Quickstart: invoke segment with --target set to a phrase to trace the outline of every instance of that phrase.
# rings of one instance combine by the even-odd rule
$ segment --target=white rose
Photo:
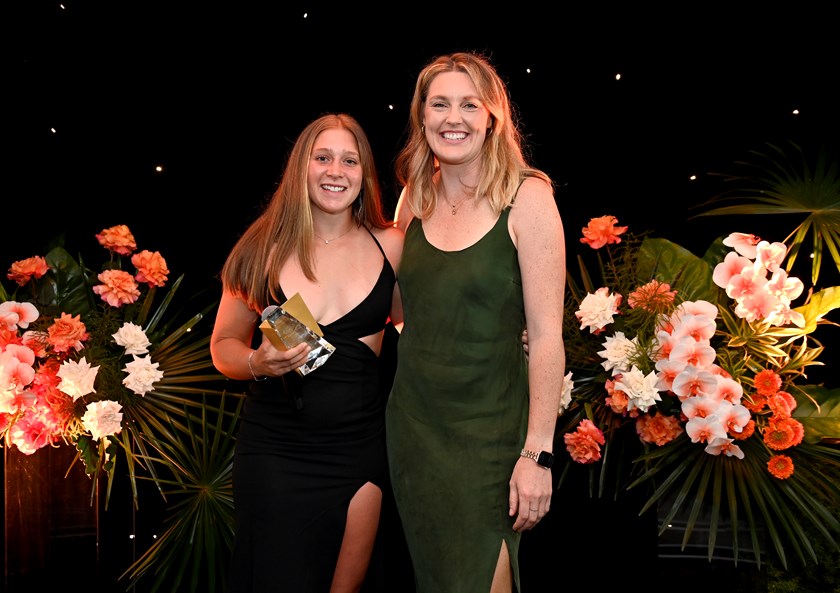
[[[126,348],[126,354],[135,355],[140,355],[148,353],[148,348],[151,344],[142,328],[131,322],[126,322],[116,333],[112,335],[116,343]]]
[[[153,388],[153,384],[158,381],[163,377],[164,373],[158,370],[159,363],[152,363],[150,357],[146,356],[141,358],[134,356],[134,360],[126,365],[123,370],[130,374],[121,381],[125,386],[136,394],[142,396]]]
[[[84,356],[77,362],[67,360],[61,364],[56,376],[62,379],[58,387],[59,390],[73,398],[73,401],[90,393],[95,393],[94,385],[96,376],[100,367],[99,366],[93,367],[87,362]]]
[[[122,427],[121,422],[123,417],[120,404],[111,400],[97,401],[87,405],[85,413],[82,418],[82,423],[89,432],[94,440],[120,433]]]

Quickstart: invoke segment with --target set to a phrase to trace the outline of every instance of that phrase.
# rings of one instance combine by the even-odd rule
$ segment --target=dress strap
[[[382,254],[386,259],[387,261],[387,257],[381,245],[372,232],[370,228],[365,225],[365,228],[373,239]]]
[[[513,198],[511,202],[511,206],[514,204],[518,195],[518,191],[519,191],[524,182],[527,177],[523,176],[520,181],[514,194]]]

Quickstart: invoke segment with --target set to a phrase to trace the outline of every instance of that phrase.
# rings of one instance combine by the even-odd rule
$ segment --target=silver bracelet
[[[265,381],[268,377],[266,376],[261,377],[263,378],[258,378],[255,374],[252,367],[252,363],[251,360],[256,351],[257,350],[252,350],[248,357],[248,366],[254,380],[257,381]]]

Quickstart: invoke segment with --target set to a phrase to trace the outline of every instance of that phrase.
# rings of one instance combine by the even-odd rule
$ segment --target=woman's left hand
[[[551,471],[538,465],[531,459],[520,457],[515,466],[510,482],[509,507],[509,516],[516,517],[513,526],[513,530],[519,532],[531,529],[549,512],[552,492],[552,475]]]

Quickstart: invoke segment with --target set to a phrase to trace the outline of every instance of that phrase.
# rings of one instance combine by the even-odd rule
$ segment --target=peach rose
[[[72,348],[78,351],[83,348],[82,342],[89,338],[85,325],[80,319],[79,315],[74,317],[66,313],[62,313],[48,329],[48,341],[56,352],[65,352]]]

